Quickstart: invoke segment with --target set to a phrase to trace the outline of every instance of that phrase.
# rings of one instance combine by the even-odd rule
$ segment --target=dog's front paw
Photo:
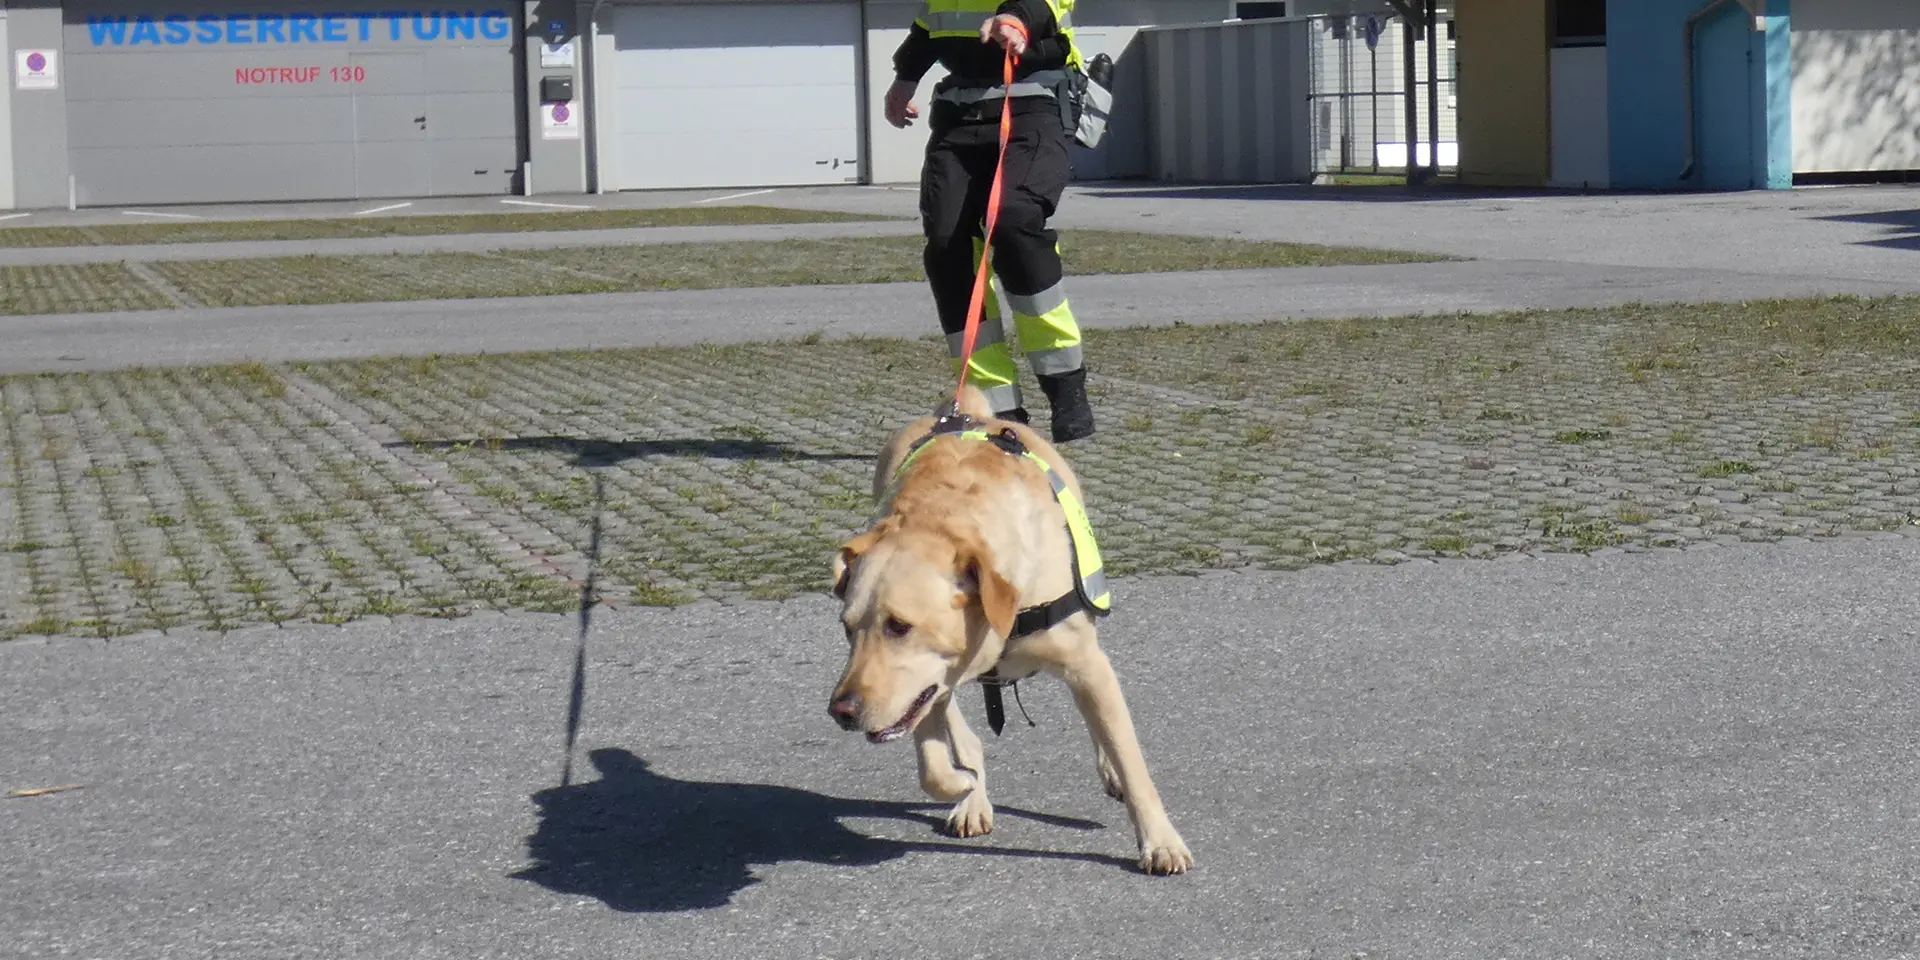
[[[1184,873],[1193,866],[1194,858],[1182,839],[1176,834],[1169,834],[1167,838],[1142,843],[1139,865],[1143,872],[1153,875],[1167,875]]]
[[[966,838],[986,835],[993,830],[993,809],[983,790],[975,790],[953,808],[946,821],[946,831],[955,837]]]

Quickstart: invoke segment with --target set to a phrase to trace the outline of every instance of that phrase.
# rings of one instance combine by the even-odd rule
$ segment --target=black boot
[[[1018,406],[1005,411],[997,412],[993,415],[999,419],[1015,422],[1025,425],[1030,425],[1031,421],[1029,412],[1022,406]]]
[[[1064,443],[1090,436],[1095,432],[1094,417],[1085,388],[1085,368],[1063,374],[1038,376],[1039,383],[1048,399],[1052,414],[1052,438],[1055,443]]]

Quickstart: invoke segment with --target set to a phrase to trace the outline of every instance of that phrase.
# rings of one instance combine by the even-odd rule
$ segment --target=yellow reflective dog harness
[[[1111,612],[1111,597],[1099,548],[1081,500],[1046,459],[1030,451],[1011,428],[994,433],[977,425],[969,416],[951,413],[938,419],[932,431],[911,446],[895,474],[895,484],[930,441],[945,434],[990,443],[1012,455],[1021,456],[1038,466],[1047,479],[1053,495],[1065,516],[1075,575],[1075,588],[1047,603],[1020,609],[1007,641],[1052,628],[1083,611],[1096,618]],[[997,665],[981,675],[988,723],[997,736],[1004,726],[1004,708],[1000,688],[1018,683],[998,676]]]
[[[1079,498],[1045,459],[1027,449],[1010,429],[995,433],[977,427],[963,426],[957,430],[936,430],[914,444],[896,472],[896,479],[902,475],[930,441],[943,434],[992,443],[1008,453],[1021,456],[1038,466],[1048,481],[1054,497],[1065,515],[1076,576],[1076,590],[1049,603],[1023,609],[1019,614],[1009,640],[1052,627],[1084,609],[1097,617],[1111,612],[1111,597],[1100,552],[1084,507]]]

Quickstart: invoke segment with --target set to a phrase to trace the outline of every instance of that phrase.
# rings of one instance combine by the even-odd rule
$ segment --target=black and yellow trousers
[[[1018,97],[1003,176],[1003,195],[993,245],[992,265],[995,283],[990,286],[967,380],[984,391],[997,413],[1023,407],[1014,356],[1005,333],[999,299],[1004,298],[1013,318],[1020,349],[1037,377],[1053,378],[1083,369],[1082,337],[1065,292],[1057,233],[1047,225],[1071,177],[1069,147],[1056,106],[1050,97],[1026,110]],[[1000,102],[994,100],[965,111],[937,100],[921,183],[920,207],[926,239],[925,267],[957,376],[965,326],[981,248],[988,201],[998,149]]]

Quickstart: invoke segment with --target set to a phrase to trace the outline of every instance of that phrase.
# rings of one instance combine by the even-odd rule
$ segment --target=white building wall
[[[1920,0],[1792,0],[1791,31],[1793,172],[1797,173],[1920,170]]]

